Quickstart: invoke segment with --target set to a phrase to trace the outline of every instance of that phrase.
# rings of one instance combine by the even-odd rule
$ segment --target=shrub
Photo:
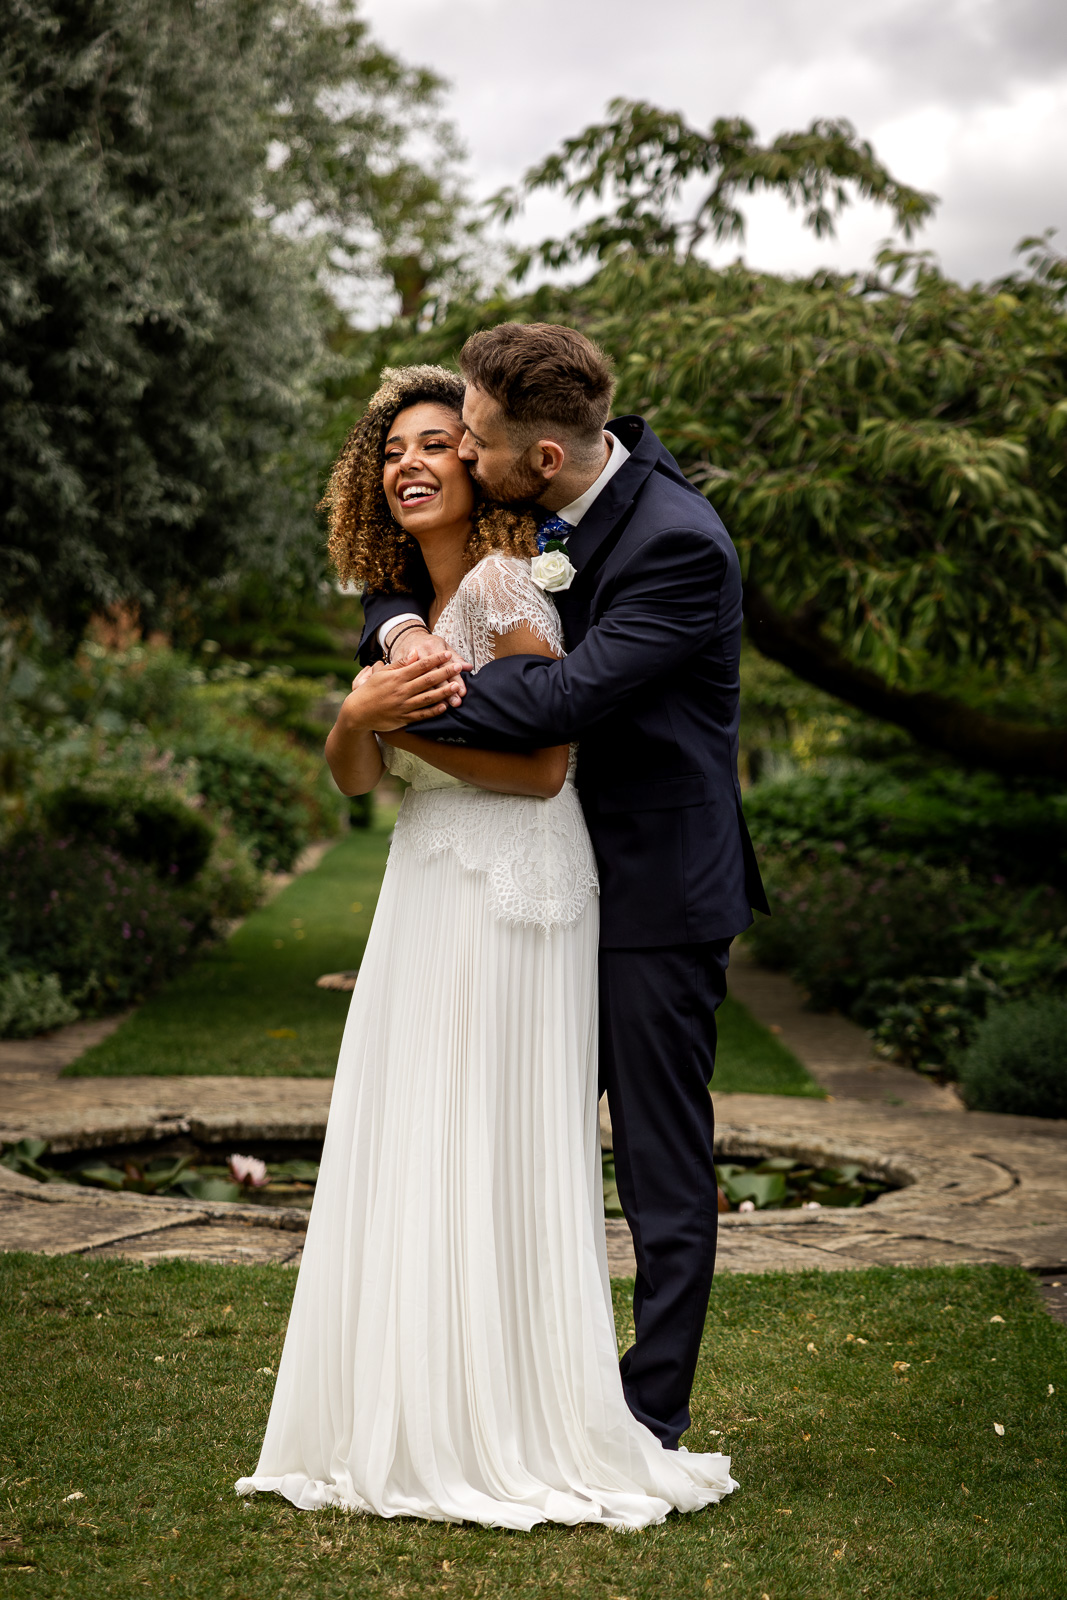
[[[55,973],[63,990],[84,1009],[98,1011],[138,1000],[180,968],[195,947],[211,930],[210,906],[196,888],[182,888],[163,882],[147,864],[128,860],[107,844],[55,839],[39,832],[22,831],[3,848],[0,899],[0,933],[7,948],[9,968]]]
[[[55,1029],[78,1019],[79,1011],[63,994],[58,976],[54,973],[40,975],[28,970],[12,971],[0,979],[0,1038],[24,1038]]]
[[[907,780],[874,765],[842,774],[815,774],[756,785],[745,795],[745,817],[760,852],[834,852],[840,860],[856,865],[874,855],[901,854],[913,863],[966,868],[971,877],[1003,878],[1028,883],[1050,883],[1067,888],[1067,796],[1057,784],[1011,785],[991,775],[939,769]]]
[[[768,921],[759,921],[749,934],[759,959],[769,966],[788,968],[808,992],[816,1009],[850,1009],[872,980],[956,973],[969,964],[969,941],[962,928],[979,909],[965,879],[943,868],[899,867],[887,862],[877,874],[846,865],[823,866],[814,861],[780,863],[768,863],[773,915]]]
[[[747,936],[763,964],[789,970],[806,989],[815,1009],[839,1008],[870,1029],[881,1048],[910,1066],[953,1078],[961,1051],[970,1044],[988,1012],[1009,1000],[1067,987],[1067,901],[1049,886],[1027,889],[973,880],[964,870],[913,864],[871,853],[864,863],[848,864],[837,854],[829,865],[815,851],[784,853],[769,861],[766,872],[774,916],[758,921]]]
[[[172,876],[180,885],[190,882],[206,864],[211,852],[215,829],[177,795],[139,792],[136,784],[107,785],[101,786],[88,779],[64,784],[40,797],[40,810],[49,828],[56,836],[96,842],[109,846],[127,858],[148,864],[161,876]]]
[[[288,671],[269,669],[253,676],[248,671],[225,667],[213,673],[207,682],[195,691],[195,701],[202,708],[220,713],[232,724],[258,723],[264,728],[289,735],[314,754],[316,761],[321,765],[323,744],[344,695],[326,689],[321,679],[295,675]]]
[[[197,787],[210,807],[228,821],[237,835],[246,842],[257,865],[267,869],[287,870],[310,839],[308,813],[302,797],[299,769],[295,761],[287,760],[288,751],[257,749],[219,733],[181,741],[180,754],[184,759],[193,758],[197,765]]]
[[[945,1077],[955,1077],[955,1061],[961,1048],[969,1043],[990,1006],[1005,1000],[1004,991],[976,964],[960,977],[909,977],[902,980],[873,979],[852,1008],[853,1018],[870,1028],[882,1051],[912,1068]]]
[[[263,894],[263,878],[253,860],[249,847],[228,830],[222,829],[217,835],[211,857],[196,881],[196,887],[210,905],[214,917],[227,921],[245,916],[260,904]]]
[[[102,714],[116,723],[145,727],[171,723],[181,718],[189,703],[191,690],[203,681],[203,672],[192,666],[184,656],[161,645],[133,644],[124,649],[112,649],[90,640],[83,642],[74,660],[54,675],[59,690],[86,722],[98,723]]]
[[[962,1094],[968,1106],[977,1110],[1049,1117],[1067,1117],[1067,997],[1043,996],[998,1007],[979,1027],[972,1044],[961,1060],[959,1074]]]

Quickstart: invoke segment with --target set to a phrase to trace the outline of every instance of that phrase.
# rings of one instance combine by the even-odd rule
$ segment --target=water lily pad
[[[288,1178],[292,1180],[303,1182],[316,1182],[319,1174],[319,1163],[309,1160],[293,1160],[282,1163],[270,1163],[268,1168],[272,1182],[277,1178]]]
[[[742,1200],[751,1199],[758,1209],[779,1204],[786,1198],[786,1179],[782,1172],[760,1172],[748,1169],[726,1175],[723,1169],[719,1169],[719,1182],[731,1203],[737,1206]]]
[[[76,1169],[76,1178],[78,1182],[93,1185],[116,1191],[124,1189],[128,1180],[125,1172],[101,1160],[86,1161]]]
[[[194,1200],[217,1202],[233,1202],[241,1200],[243,1196],[242,1186],[226,1179],[191,1176],[180,1179],[175,1186],[175,1190]]]

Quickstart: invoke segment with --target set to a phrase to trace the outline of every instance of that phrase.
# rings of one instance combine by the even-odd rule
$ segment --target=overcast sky
[[[1020,237],[1058,226],[1060,248],[1067,248],[1067,0],[728,0],[405,0],[363,0],[378,39],[411,63],[430,66],[451,81],[447,105],[468,151],[473,190],[482,196],[512,182],[563,138],[602,116],[607,101],[618,94],[681,110],[700,127],[720,115],[742,114],[763,138],[805,126],[815,117],[847,116],[899,179],[941,196],[936,220],[920,232],[916,245],[936,251],[947,271],[968,281],[1009,270]],[[764,197],[749,201],[745,259],[766,270],[806,272],[823,263],[862,268],[891,227],[888,212],[865,204],[844,214],[836,240],[814,240],[782,202]],[[532,240],[566,228],[570,213],[558,198],[545,196],[529,208],[516,232]],[[725,260],[739,253],[734,244],[716,253]]]

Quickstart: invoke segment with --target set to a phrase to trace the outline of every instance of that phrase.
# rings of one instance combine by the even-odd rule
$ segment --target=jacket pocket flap
[[[602,813],[665,810],[700,805],[706,801],[706,784],[703,774],[692,774],[678,777],[614,786],[600,794],[597,799],[597,809]]]

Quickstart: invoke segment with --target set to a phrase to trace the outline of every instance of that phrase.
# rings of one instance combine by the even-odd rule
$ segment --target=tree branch
[[[871,715],[906,729],[918,742],[962,762],[1010,776],[1067,778],[1067,729],[1029,726],[991,717],[960,702],[929,692],[911,692],[895,687],[851,661],[819,633],[817,621],[804,615],[788,616],[778,611],[756,584],[750,582],[745,585],[745,607],[749,637],[762,654],[782,664],[809,683]]]

